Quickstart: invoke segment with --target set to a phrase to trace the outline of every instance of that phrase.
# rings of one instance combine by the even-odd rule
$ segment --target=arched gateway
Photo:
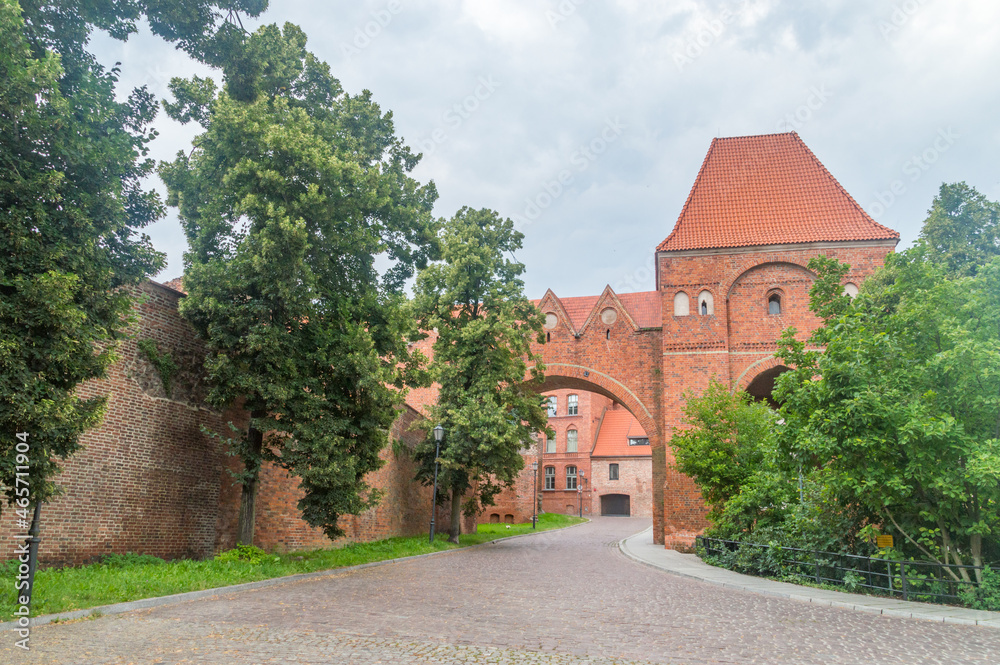
[[[680,426],[684,393],[699,393],[713,377],[767,399],[774,377],[783,369],[773,355],[781,330],[794,325],[803,340],[820,322],[808,311],[808,291],[815,276],[806,268],[809,259],[822,253],[852,265],[844,283],[858,284],[881,264],[900,239],[898,233],[873,221],[828,172],[795,133],[715,139],[671,234],[656,248],[656,291],[617,294],[608,286],[600,296],[558,298],[550,289],[537,304],[546,316],[546,342],[535,346],[546,364],[546,380],[539,392],[571,388],[599,393],[625,406],[640,422],[652,444],[654,539],[668,547],[689,547],[706,524],[704,507],[693,481],[674,470],[669,441],[674,428]]]

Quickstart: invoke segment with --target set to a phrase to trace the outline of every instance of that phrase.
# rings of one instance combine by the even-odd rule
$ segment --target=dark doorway
[[[601,516],[630,516],[630,496],[622,494],[610,494],[601,496]]]
[[[789,368],[780,365],[764,371],[754,378],[752,382],[747,386],[746,391],[755,401],[763,401],[776,410],[779,406],[772,396],[774,386],[775,378],[779,375],[789,370]]]

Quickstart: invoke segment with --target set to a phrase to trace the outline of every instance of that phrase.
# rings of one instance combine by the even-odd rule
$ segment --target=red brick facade
[[[669,441],[675,428],[680,426],[685,394],[701,392],[713,376],[739,389],[761,390],[781,368],[773,355],[781,330],[794,325],[804,340],[819,324],[808,310],[808,292],[815,276],[806,267],[810,258],[823,254],[852,265],[844,283],[858,284],[879,267],[898,241],[898,234],[875,223],[836,182],[795,134],[765,136],[715,140],[672,234],[657,248],[655,292],[616,295],[609,287],[598,297],[560,299],[550,291],[537,303],[546,317],[547,343],[535,346],[547,365],[544,392],[557,389],[589,390],[605,396],[626,407],[648,432],[652,454],[652,508],[655,541],[671,547],[687,547],[707,524],[699,491],[692,481],[675,470]],[[780,313],[771,313],[768,300],[773,296],[780,301]]]
[[[245,427],[246,414],[238,411],[221,414],[205,406],[202,364],[205,352],[192,328],[178,315],[177,304],[183,294],[150,281],[140,289],[134,335],[119,348],[119,360],[109,369],[108,378],[86,383],[79,389],[82,396],[108,395],[107,413],[101,426],[86,433],[81,439],[82,449],[62,464],[63,471],[56,480],[64,492],[42,509],[40,559],[46,563],[82,563],[110,553],[142,552],[166,558],[209,556],[235,544],[240,488],[227,470],[238,468],[239,460],[226,454],[220,441],[204,434],[201,427],[227,434],[227,421]],[[397,456],[390,448],[381,453],[387,464],[369,478],[369,482],[386,493],[378,506],[361,515],[345,517],[342,524],[349,540],[368,540],[425,532],[430,519],[430,489],[413,483],[414,465],[407,452],[415,444],[417,434],[406,430],[418,413],[406,406],[393,427],[392,436],[403,443]],[[282,469],[264,466],[258,498],[255,543],[268,550],[281,550],[321,547],[331,544],[322,533],[303,522],[296,506],[301,491]],[[161,353],[169,352],[180,368],[168,396],[157,371],[137,346],[138,340],[154,339]],[[7,509],[0,519],[0,539],[9,544],[25,530],[16,528],[14,511]],[[447,504],[439,510],[438,524],[447,524]],[[474,531],[474,521],[465,525]]]
[[[618,295],[608,287],[600,296],[561,299],[549,290],[537,304],[546,316],[546,343],[534,346],[546,364],[546,381],[538,391],[559,397],[558,414],[549,421],[557,430],[555,453],[527,451],[529,463],[516,484],[481,520],[522,521],[531,516],[534,482],[543,487],[545,465],[555,466],[555,490],[542,490],[542,508],[554,512],[600,512],[600,497],[628,485],[633,515],[650,506],[656,541],[674,547],[688,546],[706,525],[704,506],[695,483],[675,470],[669,440],[681,421],[685,393],[699,393],[713,377],[765,397],[779,365],[773,354],[780,331],[794,325],[803,340],[819,323],[808,310],[808,291],[815,276],[806,268],[809,259],[822,253],[852,265],[845,282],[858,284],[879,267],[898,240],[898,234],[871,221],[794,134],[715,140],[671,235],[657,248],[655,291]],[[225,433],[227,421],[245,425],[245,413],[221,414],[205,407],[201,365],[205,350],[175,309],[181,293],[151,282],[143,287],[135,338],[126,342],[108,378],[81,386],[82,395],[109,394],[105,424],[82,437],[83,449],[66,462],[59,482],[65,493],[43,509],[43,560],[78,563],[111,552],[144,552],[166,557],[207,556],[234,543],[240,491],[226,470],[238,463],[201,429]],[[387,493],[378,507],[343,522],[349,538],[361,540],[421,532],[429,519],[429,489],[413,485],[413,461],[386,450],[386,464],[370,481]],[[262,473],[256,529],[258,543],[268,549],[293,549],[329,545],[323,534],[301,522],[296,505],[300,491],[282,470],[267,468]],[[619,481],[612,486],[608,465],[616,460],[590,457],[598,427],[597,414],[613,402],[630,411],[650,438],[652,487],[641,484],[642,459],[619,460]],[[139,339],[154,339],[182,368],[168,396],[155,369],[135,345]],[[414,390],[393,434],[407,449],[417,436],[405,428],[437,398],[434,388]],[[566,467],[572,465],[584,473],[587,497],[566,489]],[[0,521],[0,536],[9,544],[14,533],[13,511],[7,510]],[[565,412],[568,395],[579,395],[580,413],[572,417]],[[566,435],[576,430],[578,453],[566,452]],[[768,309],[772,296],[780,301],[780,313]],[[537,476],[529,469],[532,455],[538,458]],[[429,356],[430,338],[417,345]],[[448,524],[443,509],[438,524]]]

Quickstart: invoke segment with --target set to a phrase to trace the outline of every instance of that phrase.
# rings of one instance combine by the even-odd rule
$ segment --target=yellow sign
[[[893,547],[893,535],[878,535],[877,538],[877,546],[880,548],[889,548]]]

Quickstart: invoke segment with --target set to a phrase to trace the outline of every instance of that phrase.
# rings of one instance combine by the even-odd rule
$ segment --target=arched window
[[[568,396],[567,401],[568,415],[578,415],[578,395],[572,394]]]
[[[552,438],[547,438],[545,442],[545,453],[556,453],[556,441],[554,437]]]
[[[712,294],[708,290],[704,290],[699,294],[698,301],[698,310],[701,315],[714,315],[714,300]]]
[[[544,490],[555,490],[555,467],[551,466],[546,466],[544,470],[544,479],[545,477],[544,486]]]
[[[782,312],[782,302],[780,293],[771,293],[768,298],[768,315],[780,315]]]
[[[844,286],[843,293],[853,299],[858,295],[859,289],[857,285],[853,283],[849,282]]]
[[[566,466],[566,490],[577,490],[577,466]]]
[[[566,453],[573,453],[578,452],[578,434],[577,430],[573,429],[569,429],[567,432],[567,444]]]
[[[548,399],[548,416],[552,417],[557,415],[557,410],[558,400],[557,396],[550,396]]]
[[[681,291],[675,294],[674,299],[674,316],[686,316],[690,315],[689,297],[685,292]]]

